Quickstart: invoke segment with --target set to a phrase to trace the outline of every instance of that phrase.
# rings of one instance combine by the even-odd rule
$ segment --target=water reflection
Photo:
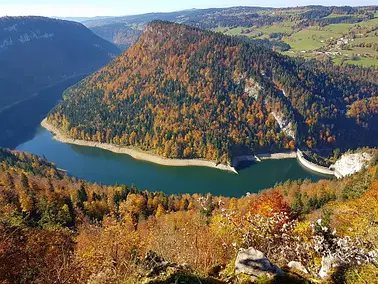
[[[82,79],[85,75],[80,75],[69,79],[54,86],[46,88],[39,92],[39,95],[3,111],[0,114],[0,146],[2,147],[14,149],[20,144],[31,139],[35,136],[36,132],[41,121],[56,104],[59,101],[64,90]]]

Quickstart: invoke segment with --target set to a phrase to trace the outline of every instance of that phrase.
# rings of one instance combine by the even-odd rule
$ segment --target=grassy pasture
[[[263,39],[270,39],[270,35],[274,33],[281,33],[286,35],[281,40],[287,43],[291,46],[291,50],[283,53],[289,56],[298,56],[308,58],[326,58],[330,56],[335,63],[339,64],[343,61],[346,64],[352,64],[364,66],[378,66],[377,52],[373,48],[353,47],[353,45],[357,45],[361,43],[378,43],[378,10],[374,19],[358,23],[350,24],[346,23],[332,24],[322,27],[316,25],[307,27],[300,29],[295,28],[296,24],[300,23],[297,17],[288,18],[287,20],[260,27],[240,27],[230,28],[221,26],[213,30],[231,35],[244,35],[252,38]],[[265,10],[258,12],[261,15],[275,16],[279,15],[286,16],[297,16],[307,11],[306,8],[293,8],[295,9]],[[347,45],[348,49],[342,48],[338,41],[342,36],[350,41]],[[346,15],[330,14],[324,18],[336,18],[343,17]],[[358,60],[352,60],[353,54],[355,57],[359,54]],[[250,30],[250,33],[242,33],[242,31]],[[322,50],[323,54],[318,53]]]

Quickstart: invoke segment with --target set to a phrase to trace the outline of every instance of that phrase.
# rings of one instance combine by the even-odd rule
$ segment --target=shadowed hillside
[[[2,17],[0,23],[0,111],[5,107],[33,96],[45,86],[55,84],[71,76],[81,74],[88,74],[107,64],[112,58],[120,53],[117,47],[94,34],[84,26],[78,23],[39,17]]]

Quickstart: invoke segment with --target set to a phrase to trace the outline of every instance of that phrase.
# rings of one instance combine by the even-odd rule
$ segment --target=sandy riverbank
[[[115,153],[124,154],[128,155],[138,160],[142,160],[162,165],[169,166],[198,166],[209,167],[232,172],[237,173],[236,169],[228,165],[218,164],[212,161],[196,159],[173,159],[165,158],[149,153],[127,147],[119,147],[111,144],[86,141],[75,139],[70,138],[63,134],[60,130],[48,123],[46,118],[40,123],[43,127],[54,134],[54,139],[55,139],[63,143],[78,145],[83,146],[95,147],[110,151]]]
[[[247,161],[256,162],[260,162],[263,160],[270,160],[287,159],[292,158],[290,159],[295,159],[297,155],[295,151],[291,151],[293,152],[272,153],[267,153],[252,155],[246,155],[235,157],[232,162],[233,166],[237,166],[239,163]]]
[[[258,154],[256,155],[259,159],[263,160],[272,159],[283,159],[296,158],[297,156],[296,152],[294,151],[291,152],[283,153],[262,154]]]

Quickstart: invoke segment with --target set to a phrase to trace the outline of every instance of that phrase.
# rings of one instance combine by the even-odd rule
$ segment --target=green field
[[[366,67],[378,66],[378,59],[364,58],[360,58],[357,60],[348,60],[344,61],[344,63],[349,64],[361,66]],[[334,61],[336,64],[340,64],[341,62],[341,58],[336,58],[338,59],[334,59]]]
[[[260,33],[261,32],[265,34],[265,35],[269,35],[273,33],[285,33],[290,34],[294,31],[293,30],[292,28],[293,24],[289,22],[282,22],[284,23],[277,24],[271,25],[273,26],[268,26],[259,28],[252,30],[256,33]]]
[[[307,28],[293,34],[288,38],[285,39],[285,42],[291,46],[293,50],[302,51],[311,51],[325,46],[326,41],[339,36],[339,34],[328,31],[318,30],[310,28]]]
[[[352,52],[360,54],[367,54],[371,56],[375,54],[374,50],[373,50],[370,48],[358,47],[354,47],[352,50]]]
[[[332,25],[327,25],[324,29],[334,33],[344,34],[349,32],[349,30],[353,28],[356,25],[354,24],[330,24]]]
[[[374,19],[367,21],[359,23],[357,24],[360,26],[366,28],[377,27],[378,23],[378,17],[375,17]]]
[[[359,47],[362,43],[374,44],[378,44],[378,12],[375,12],[375,18],[357,23],[347,23],[331,24],[324,26],[315,25],[298,29],[298,19],[288,20],[280,22],[276,22],[270,25],[264,25],[257,27],[236,27],[232,28],[220,27],[214,30],[231,35],[243,35],[257,39],[270,39],[270,35],[276,33],[280,33],[284,35],[280,40],[290,45],[290,51],[283,53],[289,56],[298,56],[306,58],[327,58],[331,57],[335,63],[353,64],[363,66],[378,66],[378,53],[373,46],[369,47]],[[271,11],[263,11],[258,14],[267,16],[280,15],[284,16],[297,15],[308,11],[304,9],[299,8],[294,9],[275,11],[274,15]],[[325,18],[338,18],[346,16],[344,14],[330,14]],[[352,60],[353,57],[359,60]],[[247,29],[250,32],[246,33]]]
[[[271,35],[277,33],[283,34],[280,37],[274,38],[290,45],[290,50],[282,52],[288,56],[297,57],[302,57],[308,59],[316,58],[321,60],[330,59],[337,64],[353,64],[363,66],[373,66],[378,67],[378,51],[376,46],[378,43],[378,11],[374,12],[374,18],[370,19],[366,16],[371,10],[360,10],[354,14],[343,14],[333,13],[323,18],[318,18],[319,25],[316,20],[309,22],[313,25],[302,25],[301,15],[312,10],[308,7],[300,8],[268,10],[259,11],[258,14],[264,17],[278,17],[284,20],[272,22],[267,21],[266,25],[262,24],[240,27],[227,27],[221,26],[213,30],[231,35],[242,35],[247,36],[253,39],[271,39]],[[353,18],[360,18],[362,21],[355,23],[346,23],[346,16]],[[328,24],[327,19],[333,19],[338,20],[340,17],[340,23]]]
[[[255,38],[269,38],[269,35],[275,33],[284,33],[291,34],[292,30],[291,26],[286,26],[290,24],[288,21],[287,23],[283,24],[285,25],[279,24],[271,26],[267,26],[259,28],[251,28],[239,27],[228,29],[230,28],[224,27],[219,27],[216,29],[214,29],[214,31],[221,32],[230,35],[243,35]],[[248,33],[242,33],[243,29],[244,31],[249,30],[252,32]],[[261,33],[263,33],[263,35],[261,36],[257,36]]]
[[[358,43],[364,43],[362,42],[369,43],[378,43],[378,36],[368,36],[370,37],[366,37],[358,38],[354,39],[353,43],[357,44]]]

